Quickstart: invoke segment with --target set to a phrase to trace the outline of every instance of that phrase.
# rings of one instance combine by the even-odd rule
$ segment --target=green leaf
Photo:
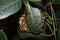
[[[51,26],[53,23],[53,18],[52,20],[51,16],[48,16],[50,15],[46,12],[43,12],[43,15],[48,19],[45,19],[47,23],[49,23]]]
[[[22,0],[0,0],[0,19],[3,19],[9,16],[14,14],[19,10],[20,10],[22,4]]]
[[[41,32],[42,31],[41,28],[41,24],[40,26],[41,20],[41,15],[40,11],[42,11],[37,8],[34,8],[30,6],[28,2],[25,2],[26,9],[25,13],[26,11],[27,23],[29,27],[28,27],[32,32],[33,33],[37,34]]]
[[[58,26],[58,30],[57,31],[58,33],[57,34],[58,40],[60,40],[60,26]]]
[[[60,0],[53,0],[53,4],[60,4]]]
[[[0,40],[7,40],[7,38],[5,33],[1,28],[0,33]]]
[[[46,19],[46,22],[51,25],[53,24],[53,21],[48,19]]]
[[[43,0],[28,0],[32,2],[38,2]]]
[[[18,36],[14,36],[13,39],[14,40],[20,40]]]

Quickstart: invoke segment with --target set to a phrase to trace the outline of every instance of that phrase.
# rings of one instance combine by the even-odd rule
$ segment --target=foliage
[[[0,40],[7,40],[7,38],[5,33],[1,28],[0,30]]]
[[[43,0],[28,0],[32,2],[38,2]]]
[[[0,0],[0,19],[3,19],[11,15],[16,13],[21,7],[22,3],[22,0]],[[6,14],[7,14],[7,15],[6,16]]]

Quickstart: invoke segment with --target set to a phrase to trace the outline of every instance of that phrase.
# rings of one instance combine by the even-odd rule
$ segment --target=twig
[[[56,25],[55,27],[56,20],[55,13],[53,9],[52,4],[53,3],[49,2],[51,9],[52,17],[53,21],[54,33],[55,33],[54,36],[55,36],[55,40],[57,40],[56,35]],[[55,19],[55,23],[54,21]]]
[[[50,29],[53,34],[53,31],[50,25],[46,22],[45,22]]]
[[[48,37],[54,35],[54,33],[53,33],[49,35],[41,33],[41,35],[48,36]]]

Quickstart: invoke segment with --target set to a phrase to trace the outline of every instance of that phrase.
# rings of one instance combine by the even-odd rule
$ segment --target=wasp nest
[[[20,18],[19,19],[19,20],[18,24],[19,22],[19,26],[21,30],[21,31],[30,32],[30,30],[28,28],[26,21],[27,21],[24,13],[23,16],[22,14]]]

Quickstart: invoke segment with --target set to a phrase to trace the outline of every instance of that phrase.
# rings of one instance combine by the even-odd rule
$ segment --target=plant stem
[[[51,9],[52,16],[53,22],[54,31],[55,35],[54,33],[55,40],[57,40],[56,35],[56,27],[55,22],[56,24],[56,18],[55,13],[53,9],[52,4],[53,3],[49,2]]]
[[[46,22],[45,22],[50,29],[52,33],[54,33],[50,25]]]

